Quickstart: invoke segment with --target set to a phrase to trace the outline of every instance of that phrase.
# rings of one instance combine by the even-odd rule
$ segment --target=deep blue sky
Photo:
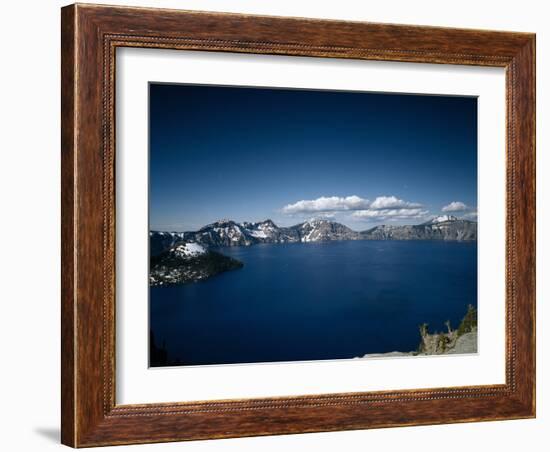
[[[292,225],[313,217],[328,217],[361,231],[376,224],[416,224],[441,213],[443,208],[454,202],[446,211],[452,215],[474,217],[477,204],[477,99],[469,97],[381,94],[346,92],[182,85],[150,84],[150,228],[158,230],[194,230],[223,217],[240,221],[258,221],[270,218],[280,225]]]

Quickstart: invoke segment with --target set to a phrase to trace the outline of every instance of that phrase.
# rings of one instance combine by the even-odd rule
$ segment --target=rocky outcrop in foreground
[[[469,333],[466,333],[458,338],[456,342],[454,347],[448,350],[445,354],[466,354],[477,353],[477,330]]]
[[[438,332],[431,334],[428,331],[428,325],[424,324],[420,326],[421,342],[418,349],[419,354],[432,355],[455,353],[466,353],[460,350],[470,348],[476,348],[469,353],[477,353],[477,340],[472,345],[472,338],[477,335],[477,312],[475,308],[470,305],[467,312],[460,325],[456,330],[453,330],[449,321],[445,323],[447,330],[446,332]],[[465,340],[464,336],[468,334],[469,335]]]
[[[466,354],[477,353],[477,310],[469,304],[467,313],[456,330],[453,330],[449,321],[445,323],[447,330],[446,332],[439,332],[429,333],[428,328],[428,324],[424,324],[419,327],[421,339],[418,350],[407,352],[400,352],[398,351],[386,353],[364,355],[362,358],[409,356],[444,355],[457,354]]]

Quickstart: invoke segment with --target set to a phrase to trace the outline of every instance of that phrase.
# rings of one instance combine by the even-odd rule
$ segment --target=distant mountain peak
[[[253,227],[262,227],[277,228],[277,225],[270,219],[264,219],[266,220],[255,222],[247,222],[247,221],[240,223],[240,225],[246,228]]]
[[[459,219],[458,217],[451,215],[442,215],[434,217],[432,219],[425,223],[423,224],[434,224],[441,223],[449,221],[458,221]]]
[[[316,217],[308,219],[305,223],[307,224],[314,225],[320,225],[324,224],[335,223],[335,222],[325,218],[314,218]]]
[[[225,219],[220,219],[214,222],[213,224],[216,225],[221,225],[232,224],[236,223],[234,221],[230,219],[224,218]]]
[[[200,230],[204,230],[216,227],[226,227],[231,226],[237,224],[235,222],[229,219],[221,219],[206,225],[201,228]]]

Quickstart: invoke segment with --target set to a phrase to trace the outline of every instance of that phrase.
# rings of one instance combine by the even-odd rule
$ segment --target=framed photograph
[[[78,447],[523,418],[535,417],[535,38],[534,34],[75,4],[62,9],[62,443]]]

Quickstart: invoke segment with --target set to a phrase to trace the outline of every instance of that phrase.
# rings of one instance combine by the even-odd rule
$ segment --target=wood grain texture
[[[533,34],[255,16],[76,4],[62,9],[62,443],[76,447],[337,430],[534,417],[535,413],[535,39]],[[505,67],[506,73],[507,133],[506,155],[507,166],[506,271],[506,384],[502,385],[237,400],[120,406],[115,404],[115,182],[114,99],[116,48],[123,46],[378,60]]]
[[[74,51],[75,47],[74,8],[62,9],[62,19],[61,40],[62,44],[61,57],[61,67],[62,75],[61,90],[62,94],[61,103],[62,118],[61,149],[61,171],[62,175],[61,188],[62,194],[61,198],[62,270],[61,294],[62,298],[61,339],[61,387],[62,391],[61,410],[63,417],[61,439],[64,444],[75,444],[74,430],[76,388],[74,382],[75,372],[74,349],[76,332],[74,318],[76,311],[74,304],[74,252],[76,244],[74,238],[75,213],[74,202],[74,186],[75,132],[75,66]]]

